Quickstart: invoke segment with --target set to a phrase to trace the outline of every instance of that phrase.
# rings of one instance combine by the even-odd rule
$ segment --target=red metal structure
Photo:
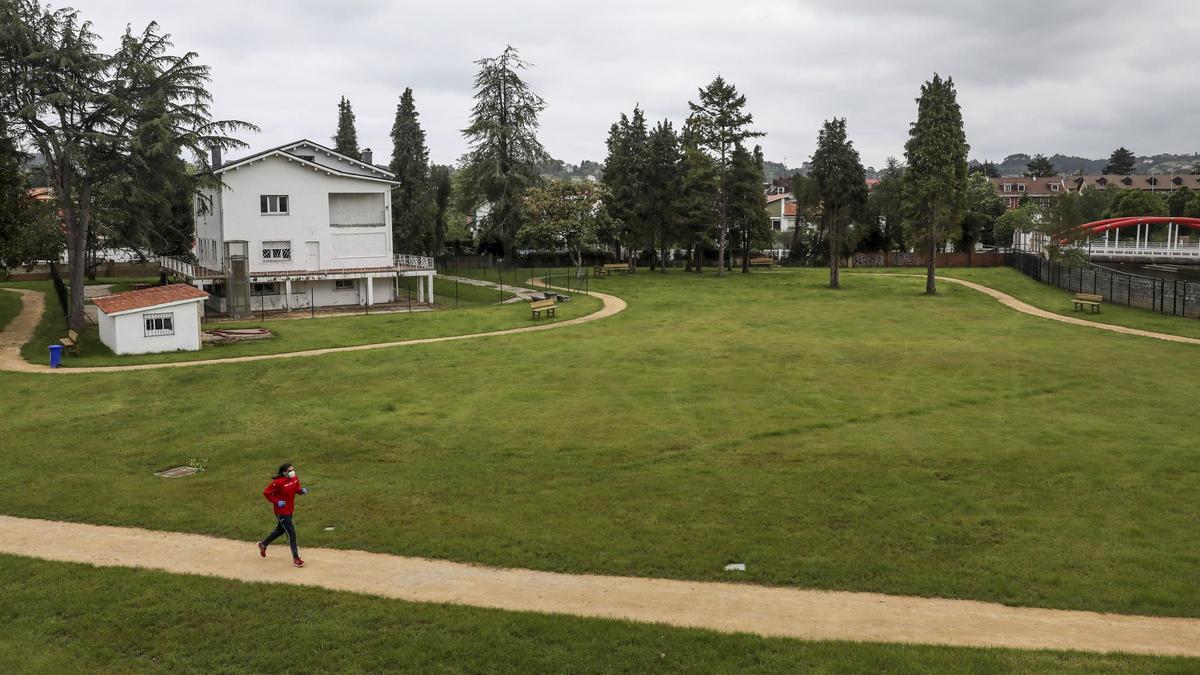
[[[1200,229],[1200,218],[1160,216],[1140,216],[1136,217],[1124,217],[1112,218],[1095,221],[1081,225],[1079,229],[1091,234],[1100,234],[1108,230],[1141,225],[1166,224],[1173,224],[1194,229]]]

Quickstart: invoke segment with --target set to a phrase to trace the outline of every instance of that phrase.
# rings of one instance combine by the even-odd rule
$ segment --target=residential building
[[[1009,210],[1016,209],[1020,204],[1022,198],[1027,197],[1035,203],[1045,206],[1049,206],[1055,197],[1067,191],[1066,185],[1061,177],[1010,177],[988,178],[995,185],[998,196],[1002,199]]]
[[[793,230],[796,224],[797,212],[797,205],[791,192],[776,192],[767,195],[767,211],[771,222],[771,226],[774,231],[785,232]]]
[[[100,340],[117,355],[189,351],[198,351],[201,347],[200,327],[203,314],[203,304],[208,294],[187,284],[172,284],[121,293],[94,299]]]
[[[210,308],[238,317],[251,312],[345,305],[370,305],[393,302],[398,297],[399,277],[420,276],[418,300],[433,302],[433,259],[393,251],[390,190],[398,184],[393,173],[371,163],[370,150],[364,151],[362,162],[308,140],[300,140],[223,164],[214,151],[213,174],[223,185],[202,191],[195,206],[195,263],[163,258],[163,269],[187,282],[210,291]]]
[[[1067,188],[1073,192],[1085,188],[1106,189],[1111,187],[1121,189],[1132,189],[1160,193],[1169,193],[1185,187],[1194,190],[1200,190],[1200,175],[1180,174],[1165,174],[1159,175],[1140,174],[1136,175],[1089,175],[1069,176],[1064,179]]]

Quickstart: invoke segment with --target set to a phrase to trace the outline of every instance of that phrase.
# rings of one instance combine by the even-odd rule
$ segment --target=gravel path
[[[136,567],[254,582],[290,583],[413,601],[624,620],[792,638],[991,647],[1200,656],[1200,619],[1147,617],[1006,606],[986,602],[752,586],[747,584],[568,574],[500,568],[347,550],[302,548],[306,567],[292,568],[285,545],[273,546],[267,559],[260,558],[254,543],[188,534],[0,516],[0,552],[60,561],[88,563],[100,566]]]
[[[44,309],[44,293],[20,289],[6,289],[22,294],[23,310],[0,334],[0,371],[64,374],[101,373],[187,367],[282,359],[452,341],[545,331],[586,323],[614,315],[626,309],[626,302],[614,296],[593,291],[589,295],[599,298],[604,303],[600,310],[581,317],[550,323],[540,323],[524,327],[469,334],[418,339],[281,353],[214,359],[120,366],[82,367],[51,369],[46,365],[27,363],[20,355],[21,346],[30,339]],[[541,284],[533,279],[535,285]]]

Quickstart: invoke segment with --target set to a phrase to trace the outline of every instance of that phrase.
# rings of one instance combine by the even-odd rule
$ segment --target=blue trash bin
[[[53,368],[59,368],[62,358],[62,353],[63,349],[62,345],[49,345],[50,367]]]

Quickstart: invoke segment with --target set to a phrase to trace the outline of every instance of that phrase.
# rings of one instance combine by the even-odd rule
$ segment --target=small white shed
[[[117,355],[186,351],[198,351],[201,347],[200,327],[204,301],[209,294],[186,284],[173,284],[120,293],[95,299],[100,340]]]

